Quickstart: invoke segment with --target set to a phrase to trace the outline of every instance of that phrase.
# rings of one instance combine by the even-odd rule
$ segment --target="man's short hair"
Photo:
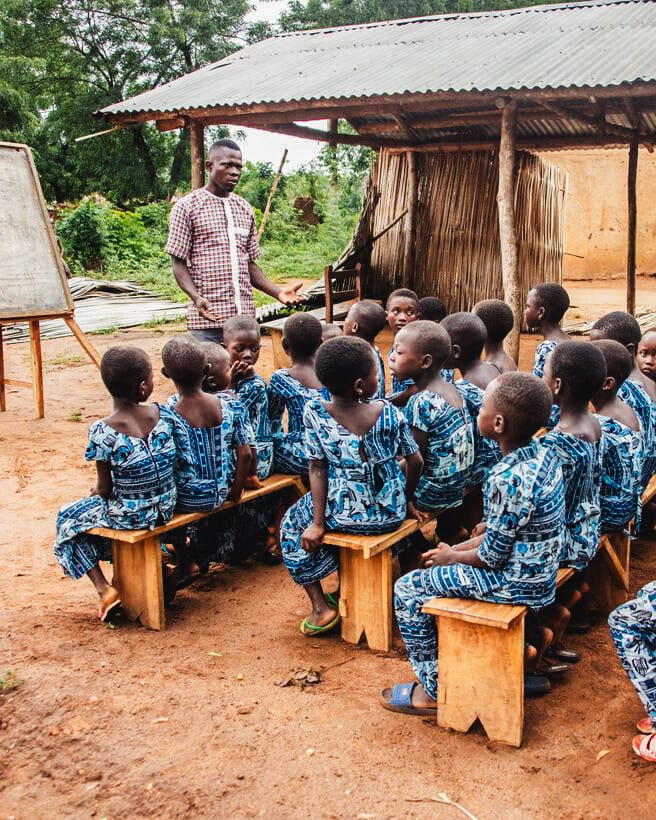
[[[225,148],[229,149],[233,151],[237,151],[241,153],[241,149],[239,145],[233,140],[229,138],[222,138],[212,143],[208,151],[208,157],[215,151]]]

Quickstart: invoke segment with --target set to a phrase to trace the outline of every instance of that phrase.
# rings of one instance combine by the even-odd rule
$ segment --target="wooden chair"
[[[325,267],[324,272],[325,300],[325,323],[332,323],[335,301],[345,301],[354,299],[358,302],[362,297],[362,267],[361,263],[356,263],[355,268],[333,271],[332,266]],[[352,284],[355,285],[347,290],[339,289],[335,291],[334,284],[348,286]]]

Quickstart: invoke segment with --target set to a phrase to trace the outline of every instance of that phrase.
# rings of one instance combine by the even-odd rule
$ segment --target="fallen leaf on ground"
[[[604,757],[608,754],[609,754],[611,750],[607,749],[603,749],[597,754],[596,758],[596,762],[598,762]]]
[[[291,671],[290,675],[286,678],[275,681],[275,684],[282,687],[293,686],[297,686],[303,689],[309,685],[315,685],[321,682],[321,672],[309,667],[307,668],[299,668]]]
[[[212,657],[223,657],[222,653],[213,651],[209,651],[207,654]]]
[[[169,718],[167,717],[160,717],[153,720],[152,721],[153,724],[158,724],[168,722]]]

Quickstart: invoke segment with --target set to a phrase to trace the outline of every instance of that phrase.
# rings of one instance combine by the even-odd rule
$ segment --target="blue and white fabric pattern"
[[[605,441],[600,493],[601,533],[624,529],[631,520],[635,519],[636,530],[639,529],[641,510],[643,443],[643,434],[607,416],[595,414],[604,432]]]
[[[306,404],[311,400],[325,394],[325,388],[317,389],[305,386],[292,376],[287,369],[281,369],[274,372],[271,377],[268,390],[268,408],[274,447],[274,471],[289,474],[307,474],[309,462],[304,447],[304,436],[303,415]],[[282,422],[285,409],[287,413],[287,429],[285,433]]]
[[[540,378],[543,378],[546,361],[551,352],[556,348],[558,343],[553,340],[544,340],[539,343],[535,351],[534,364],[532,374]]]
[[[480,485],[484,482],[491,467],[500,461],[502,455],[498,444],[491,439],[482,436],[479,431],[477,421],[483,398],[484,390],[465,379],[459,379],[454,383],[461,395],[469,413],[473,424],[475,454],[474,461],[468,481],[468,485]]]
[[[600,531],[600,489],[604,451],[604,437],[597,442],[589,442],[575,435],[558,430],[552,430],[541,439],[541,445],[552,450],[562,464],[566,498],[566,528],[560,564],[580,570],[584,569],[596,553]]]
[[[445,509],[457,506],[461,503],[474,460],[474,426],[464,402],[462,408],[455,407],[438,394],[426,389],[411,396],[404,410],[406,418],[411,427],[427,434],[427,447],[424,456],[424,466],[415,495],[416,506],[423,510]]]
[[[66,574],[76,580],[98,565],[99,560],[111,560],[111,543],[106,539],[86,534],[89,529],[96,527],[123,529],[152,529],[158,524],[167,522],[173,514],[176,502],[174,467],[180,457],[176,450],[174,433],[175,421],[166,407],[159,406],[160,418],[147,436],[143,438],[132,437],[116,431],[104,421],[97,421],[90,427],[88,445],[84,456],[87,461],[107,462],[110,467],[113,485],[110,498],[105,499],[97,495],[91,495],[61,508],[57,516],[54,554]]]
[[[374,345],[373,348],[376,360],[378,379],[378,388],[375,395],[371,398],[376,399],[384,399],[386,394],[385,369],[382,355],[378,347]]]
[[[412,668],[430,697],[437,697],[437,634],[433,617],[422,612],[423,605],[432,597],[456,597],[504,603],[523,604],[538,609],[554,602],[558,562],[565,523],[564,485],[560,463],[551,452],[532,442],[506,456],[491,469],[484,487],[484,508],[487,527],[478,555],[490,569],[482,569],[459,563],[410,572],[396,581],[394,600],[396,615]]]
[[[246,409],[255,439],[255,445],[257,453],[257,476],[261,481],[270,475],[273,464],[273,439],[268,409],[267,385],[264,379],[256,374],[251,377],[243,379],[237,384],[236,395]]]
[[[642,487],[646,488],[652,476],[656,471],[656,405],[651,399],[642,385],[628,378],[621,386],[617,394],[619,398],[631,407],[638,418],[644,437],[644,445],[642,471]]]
[[[397,456],[408,456],[418,450],[403,414],[384,399],[374,403],[382,405],[382,412],[373,427],[361,437],[353,434],[336,421],[319,399],[309,400],[304,415],[306,452],[312,461],[326,461],[328,487],[326,507],[326,529],[361,533],[378,533],[393,530],[404,521],[406,513],[405,476],[397,461]],[[301,534],[313,521],[313,496],[309,492],[288,510],[281,523],[281,542],[284,561],[294,581],[300,584],[314,583],[338,569],[338,557],[335,551],[323,547],[314,553],[307,553],[301,546]]]
[[[608,620],[611,636],[615,644],[619,658],[637,692],[651,722],[656,726],[656,581],[652,581],[642,588],[634,599],[622,604],[611,613]]]

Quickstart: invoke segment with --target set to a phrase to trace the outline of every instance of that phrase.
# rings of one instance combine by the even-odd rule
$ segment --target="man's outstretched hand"
[[[281,288],[277,297],[278,301],[285,305],[293,305],[300,304],[306,301],[306,297],[297,292],[304,283],[299,283],[295,285],[291,285]]]

